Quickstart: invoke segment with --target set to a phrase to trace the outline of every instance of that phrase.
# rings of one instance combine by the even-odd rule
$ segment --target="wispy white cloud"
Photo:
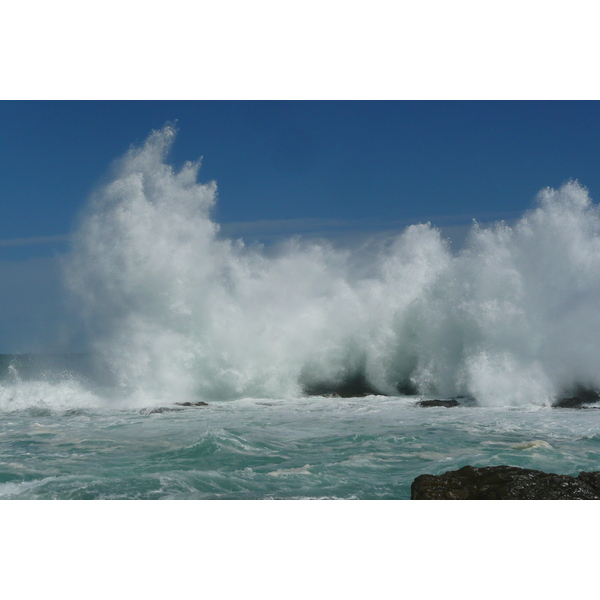
[[[403,229],[412,224],[429,222],[443,230],[454,231],[460,231],[461,239],[471,227],[474,220],[481,224],[491,223],[499,221],[512,222],[520,216],[519,212],[490,212],[466,215],[436,215],[420,218],[388,220],[382,219],[375,219],[311,218],[266,220],[220,223],[220,231],[224,237],[233,238],[237,237],[258,239],[266,241],[280,239],[286,236],[295,235],[301,235],[309,237],[322,236],[326,237],[355,234],[362,235],[389,233]]]
[[[520,216],[520,212],[496,212],[465,215],[436,215],[428,217],[396,220],[372,219],[314,218],[262,220],[220,223],[220,231],[226,237],[241,237],[245,236],[268,239],[278,238],[287,235],[307,234],[311,235],[326,234],[333,234],[337,232],[358,232],[363,233],[389,231],[396,229],[402,229],[412,224],[428,222],[440,227],[463,226],[470,227],[474,219],[483,224],[502,220],[511,221]],[[17,247],[67,242],[71,241],[71,234],[5,239],[0,239],[0,247]]]

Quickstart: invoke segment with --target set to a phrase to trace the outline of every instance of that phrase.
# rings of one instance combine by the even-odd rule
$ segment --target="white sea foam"
[[[424,394],[473,395],[483,404],[548,404],[564,389],[577,383],[600,387],[600,219],[597,207],[577,181],[540,192],[536,206],[511,227],[501,222],[490,229],[474,225],[464,250],[455,255],[438,230],[427,224],[412,225],[387,242],[351,250],[339,250],[326,243],[304,242],[295,238],[277,249],[259,250],[222,237],[210,214],[216,199],[216,185],[197,183],[199,163],[188,163],[178,172],[164,161],[176,134],[171,125],[152,133],[144,145],[127,153],[115,167],[112,181],[94,194],[79,224],[66,270],[67,281],[88,324],[91,347],[104,359],[123,393],[177,398],[286,397],[301,394],[303,387],[328,382],[334,385],[360,373],[375,390],[392,395],[409,382]]]
[[[75,409],[98,407],[105,403],[103,399],[89,390],[83,385],[75,380],[67,380],[60,382],[36,381],[17,381],[0,383],[0,411],[11,412],[32,409],[44,411],[59,411]]]
[[[530,441],[514,444],[511,447],[515,449],[520,449],[525,450],[542,448],[545,449],[552,449],[552,446],[548,442],[541,440],[532,440]]]
[[[307,464],[302,467],[284,469],[280,469],[273,471],[267,473],[267,475],[275,477],[282,477],[298,475],[312,475],[309,469],[310,469],[311,465]]]

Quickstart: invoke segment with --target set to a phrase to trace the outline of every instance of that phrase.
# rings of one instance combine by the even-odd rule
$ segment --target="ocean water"
[[[454,249],[431,224],[417,224],[389,236],[347,247],[295,237],[273,247],[257,247],[224,237],[212,215],[217,196],[216,183],[198,183],[199,163],[187,163],[178,171],[165,161],[176,131],[168,125],[114,164],[108,182],[93,193],[76,223],[71,251],[62,263],[69,303],[85,325],[85,353],[0,357],[0,498],[225,499],[291,498],[408,499],[413,478],[422,473],[440,473],[469,464],[478,466],[508,464],[567,474],[600,469],[598,438],[600,411],[553,409],[551,404],[580,385],[600,390],[600,211],[579,182],[541,191],[534,207],[513,224],[473,225],[463,249]],[[416,407],[418,399],[460,397],[476,400],[451,409]],[[202,401],[208,406],[177,406]]]
[[[369,396],[353,398],[321,397],[251,398],[207,401],[208,406],[182,407],[174,404],[174,397],[165,398],[162,407],[176,410],[152,413],[154,407],[114,407],[89,392],[75,379],[53,380],[3,381],[0,387],[0,499],[409,499],[411,481],[421,473],[437,474],[469,464],[479,466],[507,464],[569,474],[600,469],[600,410],[555,409],[533,405],[514,407],[461,406],[453,408],[417,408],[418,397]],[[16,363],[25,357],[2,357]]]

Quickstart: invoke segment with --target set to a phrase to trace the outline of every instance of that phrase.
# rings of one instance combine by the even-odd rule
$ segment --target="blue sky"
[[[68,251],[68,238],[75,217],[90,191],[101,182],[113,160],[169,121],[176,121],[179,131],[170,159],[176,167],[203,155],[200,181],[216,180],[220,194],[214,218],[232,235],[265,240],[296,233],[334,237],[403,227],[411,223],[430,221],[451,233],[472,222],[515,218],[531,206],[537,192],[545,186],[557,187],[570,178],[579,179],[596,199],[600,193],[600,103],[591,101],[277,101],[0,101],[0,272],[5,280],[0,293],[0,352],[53,349],[61,344],[60,324],[69,317],[62,304],[57,257]]]
[[[1,259],[16,259],[50,251],[51,239],[33,249],[24,241],[68,235],[74,218],[92,187],[103,177],[111,161],[168,121],[177,121],[179,133],[170,158],[175,165],[204,156],[200,179],[218,181],[219,201],[215,217],[221,223],[275,220],[319,219],[357,221],[367,228],[382,223],[428,220],[444,225],[444,219],[490,219],[490,215],[517,214],[530,207],[536,192],[544,186],[557,186],[569,178],[578,178],[595,196],[600,187],[597,165],[600,146],[600,105],[596,102],[441,102],[437,101],[331,102],[184,102],[170,101],[30,102],[0,102],[0,189],[3,217],[0,223]]]

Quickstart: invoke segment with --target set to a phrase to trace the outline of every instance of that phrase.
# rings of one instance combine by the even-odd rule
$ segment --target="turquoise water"
[[[319,397],[272,400],[249,399],[209,402],[209,407],[190,407],[179,411],[148,414],[149,410],[82,407],[73,399],[59,407],[40,400],[25,407],[17,402],[14,384],[11,399],[7,395],[10,386],[0,387],[4,394],[0,419],[0,499],[409,499],[411,481],[421,473],[437,474],[469,464],[478,466],[507,464],[567,474],[600,469],[600,411],[555,409],[534,406],[515,408],[458,407],[449,409],[415,407],[416,397],[391,398],[378,396],[345,399]]]

